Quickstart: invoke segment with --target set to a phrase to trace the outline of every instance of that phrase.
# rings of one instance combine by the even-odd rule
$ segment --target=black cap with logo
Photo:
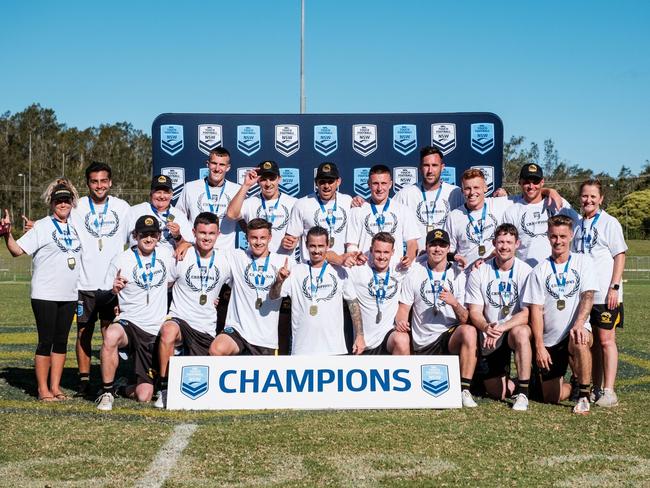
[[[275,161],[267,160],[259,164],[257,170],[258,176],[280,176],[280,171],[278,166]]]
[[[427,233],[426,240],[426,244],[429,245],[436,242],[441,242],[447,245],[450,245],[450,238],[448,234],[445,230],[441,229],[433,229]]]
[[[162,189],[173,191],[173,184],[171,178],[165,175],[158,175],[153,177],[151,185],[151,191]]]
[[[534,163],[524,164],[521,169],[519,178],[522,180],[533,179],[540,179],[540,180],[544,178],[542,168],[538,165]]]
[[[135,229],[136,234],[141,234],[153,232],[160,232],[160,226],[158,220],[154,216],[150,215],[144,215],[139,217],[135,224]]]
[[[315,180],[328,179],[339,179],[340,175],[338,168],[336,164],[331,162],[324,162],[319,165],[316,172]]]

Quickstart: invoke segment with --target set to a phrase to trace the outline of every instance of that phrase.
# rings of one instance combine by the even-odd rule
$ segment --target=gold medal
[[[260,298],[258,297],[255,302],[255,308],[259,310],[260,309],[261,309],[263,302],[262,298]]]
[[[72,270],[75,268],[76,262],[75,258],[74,257],[70,257],[67,259],[67,263],[70,270]]]
[[[486,252],[486,247],[483,245],[479,245],[478,250],[478,252],[479,256],[483,256]]]
[[[207,302],[207,294],[203,293],[202,293],[199,298],[199,301],[200,305],[205,305]]]
[[[376,323],[379,324],[381,322],[382,318],[382,312],[380,311],[378,311],[376,315]]]
[[[510,313],[510,307],[506,305],[506,306],[503,307],[502,310],[503,315],[506,316]]]
[[[329,246],[330,248],[334,246],[335,241],[334,237],[330,237],[329,240]]]
[[[99,238],[98,241],[98,248],[100,252],[101,250],[102,252],[103,246],[102,238]]]
[[[561,299],[559,300],[557,300],[556,305],[557,305],[557,309],[561,311],[562,310],[564,309],[566,305],[565,300]]]
[[[173,222],[175,220],[175,216],[170,213],[171,214],[168,214],[166,218],[167,222]]]
[[[309,311],[310,315],[315,316],[316,316],[318,312],[318,308],[317,305],[311,305],[309,309]]]

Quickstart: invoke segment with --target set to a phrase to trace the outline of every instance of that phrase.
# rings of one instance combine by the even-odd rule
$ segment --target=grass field
[[[91,401],[77,399],[51,405],[36,402],[32,364],[35,336],[26,283],[0,284],[3,308],[0,317],[0,408],[3,432],[0,442],[0,486],[66,487],[97,486],[147,486],[157,485],[148,470],[152,462],[169,461],[175,452],[180,455],[163,487],[223,486],[498,486],[650,486],[650,416],[646,405],[650,400],[650,338],[645,329],[650,320],[649,283],[631,283],[626,286],[626,327],[619,335],[621,357],[618,389],[621,405],[613,410],[594,408],[588,417],[572,416],[571,405],[549,406],[532,402],[529,412],[515,413],[499,402],[480,398],[478,409],[438,411],[409,410],[391,411],[349,411],[165,412],[124,399],[117,399],[113,412],[99,413]],[[63,385],[70,394],[77,380],[71,340]],[[178,438],[185,428],[188,444],[180,454],[178,445],[167,443]],[[94,386],[99,387],[96,360],[93,368]]]

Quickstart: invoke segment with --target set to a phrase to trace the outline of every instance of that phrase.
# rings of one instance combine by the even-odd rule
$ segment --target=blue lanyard
[[[195,247],[196,260],[198,268],[199,268],[201,285],[201,289],[202,293],[207,288],[207,284],[210,270],[213,265],[216,252],[213,249],[209,264],[206,270],[205,277],[203,271],[201,264],[201,258],[198,252]]]
[[[446,275],[449,267],[446,267],[442,275],[440,282],[441,284],[436,286],[434,278],[432,271],[427,263],[426,269],[429,277],[429,281],[432,291],[434,295],[434,307],[437,308],[437,304],[439,296],[443,288],[446,279]]]
[[[557,270],[553,258],[551,257],[548,258],[550,262],[555,278],[558,289],[559,294],[563,296],[565,291],[566,284],[567,278],[567,271],[568,271],[571,258],[570,254],[564,268],[562,280],[558,279]]]
[[[373,278],[376,290],[375,298],[378,309],[380,305],[382,305],[387,293],[386,287],[388,286],[390,277],[390,268],[388,268],[385,275],[384,280],[380,286],[379,278],[377,273],[373,268]]]
[[[58,221],[54,218],[52,218],[52,221],[57,230],[58,233],[63,236],[63,238],[67,251],[70,251],[72,248],[72,240],[68,221],[66,224],[66,232],[63,232],[60,226]]]
[[[160,220],[164,223],[166,223],[167,219],[170,214],[171,207],[168,208],[166,212],[161,215],[157,210],[151,202],[150,206],[155,215]]]
[[[470,209],[465,204],[469,221],[473,228],[475,232],[479,237],[479,244],[483,242],[483,233],[486,216],[487,205],[484,201],[481,218],[479,222],[480,226],[477,226],[474,219],[471,215]]]
[[[275,211],[278,207],[281,195],[281,193],[279,193],[275,204],[273,207],[273,212],[270,218],[267,209],[266,205],[266,201],[263,195],[260,194],[261,203],[265,213],[265,217],[267,221],[273,224],[274,221],[276,216]]]
[[[378,214],[375,204],[371,200],[371,208],[376,221],[378,227],[380,231],[383,231],[383,227],[385,223],[385,217],[384,213],[388,211],[391,202],[391,198],[389,197],[384,205],[382,212]]]
[[[426,213],[427,225],[430,225],[430,220],[431,222],[430,216],[434,215],[437,204],[437,202],[441,193],[442,187],[442,181],[436,193],[433,203],[433,208],[429,211],[429,203],[426,197],[426,193],[422,184],[420,186],[422,197],[425,205]]]
[[[513,277],[515,265],[513,264],[511,268],[509,273],[507,285],[500,280],[500,277],[498,267],[496,263],[496,258],[493,262],[493,267],[495,272],[496,278],[499,282],[498,287],[499,295],[503,304],[506,305],[510,302],[510,295]],[[505,291],[505,294],[502,293]]]
[[[582,239],[582,253],[585,253],[588,248],[591,254],[591,249],[589,249],[592,239],[593,230],[597,222],[600,217],[602,210],[595,215],[595,216],[591,222],[590,228],[588,233],[586,232],[585,225],[585,219],[583,218],[581,222]]]
[[[88,198],[91,213],[95,218],[93,224],[99,235],[101,238],[101,229],[103,225],[104,221],[109,205],[109,197],[106,198],[106,202],[104,208],[98,218],[96,214],[94,205],[92,200],[90,196]]]
[[[210,212],[216,214],[215,207],[218,212],[218,206],[222,196],[225,190],[226,185],[225,180],[223,184],[216,203],[214,205],[212,202],[212,197],[210,191],[208,181],[208,177],[204,178],[205,188],[205,194],[210,208]]]
[[[311,262],[308,263],[309,267],[310,278],[310,282],[311,298],[312,302],[316,300],[319,284],[322,282],[324,274],[328,264],[328,260],[325,260],[315,285],[313,281],[312,270]]]
[[[142,270],[142,278],[146,285],[147,293],[150,289],[153,278],[153,270],[155,266],[156,260],[156,252],[154,249],[152,256],[148,275],[145,271],[139,254],[136,247],[132,248],[132,250],[136,258],[139,269]]]
[[[337,209],[337,200],[335,195],[333,208],[326,210],[325,206],[317,192],[316,197],[318,202],[320,206],[321,211],[325,216],[326,222],[328,226],[329,230],[330,237],[332,235],[336,221],[336,215],[335,213]]]
[[[255,274],[255,279],[254,277],[256,288],[257,290],[261,286],[263,287],[265,283],[265,278],[266,278],[264,274],[267,270],[268,265],[270,256],[270,253],[266,257],[263,268],[262,267],[258,273],[258,269],[255,258],[252,255],[252,267]]]

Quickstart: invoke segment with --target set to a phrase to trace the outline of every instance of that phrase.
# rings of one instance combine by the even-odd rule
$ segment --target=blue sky
[[[506,136],[522,135],[541,144],[546,137],[554,140],[561,157],[581,166],[616,173],[623,163],[637,173],[650,154],[650,1],[553,1],[537,2],[329,0],[306,0],[306,79],[307,113],[492,111],[503,119]],[[150,134],[152,119],[164,112],[260,113],[295,113],[299,111],[299,0],[199,1],[121,1],[104,2],[7,0],[0,7],[0,111],[20,111],[33,102],[55,109],[60,121],[80,128],[125,120]]]

